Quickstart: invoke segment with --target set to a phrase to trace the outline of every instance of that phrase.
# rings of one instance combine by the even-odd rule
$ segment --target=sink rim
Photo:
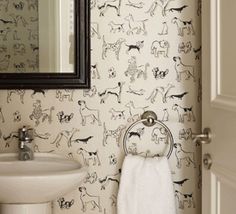
[[[31,173],[30,169],[26,172],[22,171],[22,172],[18,171],[14,172],[6,172],[2,171],[0,174],[0,179],[4,177],[9,177],[9,179],[19,177],[19,179],[23,178],[42,177],[51,177],[61,175],[67,176],[78,173],[79,172],[85,172],[89,171],[87,166],[83,166],[79,161],[72,159],[67,158],[61,155],[52,153],[34,153],[34,155],[36,159],[32,160],[22,161],[18,160],[18,153],[0,153],[0,166],[5,163],[14,166],[15,163],[19,163],[26,166],[34,162],[41,164],[47,164],[51,161],[59,165],[61,163],[65,165],[68,164],[68,165],[72,164],[74,165],[74,169],[68,169],[70,170],[63,169],[59,169],[55,171],[50,171],[50,169],[32,171]],[[5,160],[1,159],[4,158],[9,158]]]

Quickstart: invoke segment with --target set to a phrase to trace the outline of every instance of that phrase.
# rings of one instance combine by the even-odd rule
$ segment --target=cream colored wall
[[[175,154],[175,148],[170,159],[176,193],[176,202],[179,214],[200,214],[200,190],[201,182],[200,161],[200,147],[192,143],[190,132],[200,132],[200,103],[201,99],[200,80],[200,61],[199,57],[200,39],[200,4],[198,0],[177,0],[173,1],[163,0],[130,1],[121,0],[121,6],[117,5],[109,6],[108,2],[91,0],[91,9],[92,17],[91,32],[92,48],[91,52],[92,60],[92,89],[88,91],[54,90],[33,91],[15,90],[1,91],[0,96],[0,128],[1,152],[17,151],[17,140],[10,134],[15,132],[23,125],[34,127],[37,134],[35,137],[36,151],[60,153],[74,158],[84,163],[83,155],[77,153],[81,149],[97,154],[100,162],[89,160],[89,174],[80,187],[85,187],[89,195],[96,196],[100,203],[102,213],[116,213],[116,196],[118,188],[117,182],[110,181],[105,187],[103,180],[108,176],[118,176],[124,156],[123,148],[116,143],[115,134],[119,132],[119,127],[126,126],[136,117],[135,113],[130,114],[128,105],[133,102],[137,112],[144,107],[157,113],[159,120],[163,120],[170,129],[176,143],[181,145],[183,151],[180,155],[188,155],[194,162],[188,162]],[[87,204],[83,211],[79,188],[54,203],[54,213],[87,214],[100,213],[98,206],[93,210],[91,204]],[[86,104],[89,113],[79,111],[82,104]],[[134,20],[129,26],[127,19],[131,15]],[[138,40],[143,44],[138,51]],[[177,103],[179,107],[179,114],[175,109]],[[183,63],[176,67],[180,58]],[[68,141],[72,142],[72,147],[68,147]],[[117,98],[115,94],[120,95],[120,103]],[[175,17],[181,20],[176,24]],[[144,137],[139,143],[147,141]],[[94,124],[92,118],[89,114],[94,115]],[[145,65],[149,65],[147,69],[145,74]],[[115,7],[120,8],[120,13]],[[167,90],[171,83],[171,89]],[[65,114],[60,118],[59,114]],[[119,50],[119,41],[121,45]],[[136,145],[127,145],[131,147]]]

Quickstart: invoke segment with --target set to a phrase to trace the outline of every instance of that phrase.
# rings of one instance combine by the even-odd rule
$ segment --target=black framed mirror
[[[44,89],[70,88],[75,89],[82,88],[90,88],[90,14],[89,1],[85,0],[51,0],[17,1],[12,0],[0,5],[0,89],[35,89],[39,88]]]

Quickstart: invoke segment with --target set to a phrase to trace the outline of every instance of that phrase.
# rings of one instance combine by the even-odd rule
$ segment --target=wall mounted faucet
[[[33,160],[34,158],[34,154],[32,142],[33,140],[33,129],[29,128],[28,128],[25,126],[22,127],[24,128],[19,129],[19,160],[25,161],[28,160]]]

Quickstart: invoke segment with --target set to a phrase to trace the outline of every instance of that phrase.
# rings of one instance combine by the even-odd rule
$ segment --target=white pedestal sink
[[[14,153],[9,153],[5,154],[0,154],[0,214],[24,214],[28,213],[39,214],[51,214],[51,201],[75,189],[76,189],[87,173],[87,167],[82,167],[81,164],[75,161],[66,159],[58,155],[45,153],[35,153],[35,159],[31,161],[18,161],[18,154]]]

